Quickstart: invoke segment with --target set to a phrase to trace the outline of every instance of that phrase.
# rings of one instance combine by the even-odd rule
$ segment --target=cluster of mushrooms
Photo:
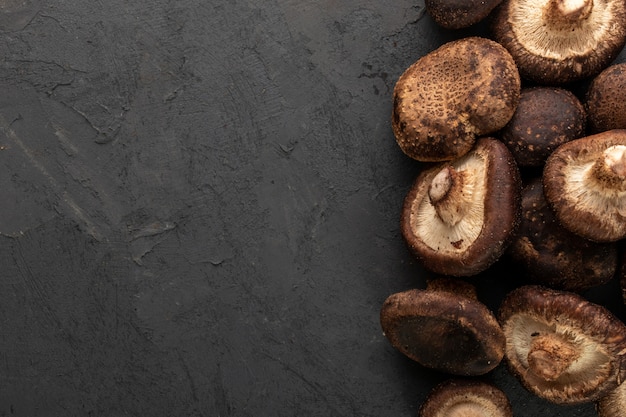
[[[426,0],[426,11],[443,28],[460,29],[485,21],[490,29],[490,37],[472,36],[451,41],[417,60],[399,78],[393,92],[392,128],[398,145],[406,155],[426,165],[405,197],[401,218],[401,232],[411,252],[433,276],[425,289],[413,289],[390,295],[381,306],[380,323],[386,337],[397,350],[423,366],[457,377],[435,387],[419,410],[420,416],[512,416],[511,405],[501,389],[470,376],[486,375],[503,361],[528,391],[557,404],[595,403],[599,416],[626,416],[626,325],[608,309],[583,297],[583,291],[618,278],[626,284],[626,257],[621,245],[626,241],[626,64],[613,63],[626,43],[626,2],[622,0],[484,0],[477,2],[450,0]],[[495,313],[478,300],[471,278],[488,270],[501,256],[508,256],[515,268],[523,270],[529,282],[507,294]]]

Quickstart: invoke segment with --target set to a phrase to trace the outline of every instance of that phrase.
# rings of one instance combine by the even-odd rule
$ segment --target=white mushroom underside
[[[584,55],[598,48],[615,28],[613,15],[616,1],[600,0],[594,0],[593,9],[588,18],[578,23],[578,27],[572,27],[562,30],[556,30],[544,24],[543,11],[549,2],[548,0],[519,0],[510,4],[512,30],[515,36],[519,41],[531,54],[547,58],[560,60],[564,58]]]
[[[526,377],[533,384],[544,390],[552,390],[567,391],[567,385],[581,385],[587,381],[591,382],[606,379],[610,373],[610,358],[603,349],[601,345],[586,335],[582,334],[581,330],[563,320],[548,323],[527,314],[517,314],[509,319],[505,324],[504,329],[507,342],[507,357],[518,370],[527,370]],[[563,373],[555,382],[544,381],[534,375],[529,370],[528,356],[534,335],[557,334],[562,339],[567,341],[579,351],[580,355]]]
[[[442,405],[435,417],[504,417],[507,415],[501,410],[491,401],[485,398],[479,396],[468,394],[454,397],[442,404]]]
[[[427,246],[441,253],[461,253],[467,250],[478,237],[482,229],[484,221],[484,203],[485,195],[484,191],[487,187],[486,180],[484,173],[486,162],[482,156],[477,153],[472,153],[471,157],[464,157],[453,163],[455,170],[470,173],[465,177],[467,181],[463,190],[470,198],[470,205],[464,217],[454,226],[450,226],[440,219],[435,208],[431,203],[426,193],[423,199],[414,203],[411,220],[412,228]]]
[[[608,190],[603,187],[590,185],[589,177],[595,161],[591,161],[584,164],[577,165],[571,164],[565,169],[564,176],[570,180],[565,182],[565,190],[563,190],[563,195],[569,195],[568,199],[571,201],[575,208],[581,211],[596,213],[596,217],[604,222],[610,228],[623,228],[624,217],[626,217],[626,191]]]

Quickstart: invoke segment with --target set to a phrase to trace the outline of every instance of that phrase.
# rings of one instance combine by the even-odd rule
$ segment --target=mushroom
[[[615,129],[626,129],[626,63],[621,63],[610,66],[593,79],[587,91],[585,103],[588,115],[588,119],[590,131],[594,133]]]
[[[577,294],[531,285],[521,287],[508,294],[503,301],[499,310],[499,319],[506,338],[505,357],[511,371],[530,392],[555,403],[568,404],[595,401],[617,387],[626,374],[626,326],[604,307],[590,302]]]
[[[596,405],[596,409],[599,417],[624,417],[624,410],[626,410],[626,384],[622,383],[614,390],[597,401]]]
[[[568,83],[595,75],[608,66],[620,52],[626,40],[626,3],[622,0],[504,0],[495,13],[493,27],[493,38],[503,45],[512,55],[522,76],[538,83],[552,85]]]
[[[521,184],[518,169],[511,154],[503,143],[493,138],[480,138],[471,152],[452,162],[439,164],[421,172],[405,199],[401,217],[401,232],[409,248],[425,267],[439,274],[457,276],[470,276],[485,270],[499,258],[509,244],[519,220]]]
[[[425,367],[452,374],[468,376],[485,374],[497,366],[502,359],[504,352],[504,336],[494,315],[486,306],[477,300],[474,288],[471,284],[456,280],[451,282],[446,278],[440,278],[430,282],[425,290],[413,289],[390,295],[383,304],[380,313],[380,323],[385,335],[393,347],[408,357]]]
[[[571,141],[562,145],[553,152],[546,162],[543,174],[544,193],[558,220],[565,228],[584,238],[599,242],[615,241],[626,237],[626,130],[611,130]]]
[[[460,380],[452,379],[444,382],[435,387],[429,394],[427,398],[420,408],[419,417],[513,417],[512,409],[509,400],[502,391],[491,384],[476,380]]]
[[[542,167],[550,153],[560,145],[566,142],[583,136],[585,132],[586,117],[584,107],[575,95],[569,91],[561,88],[549,87],[535,87],[522,89],[518,106],[511,120],[501,131],[499,135],[501,139],[508,147],[520,167]]]
[[[616,242],[596,243],[578,236],[564,228],[559,224],[544,197],[541,178],[534,178],[522,190],[522,217],[518,233],[506,252],[515,264],[520,265],[525,275],[533,282],[560,289],[579,292],[605,283],[612,279],[617,270],[618,260],[618,250]]]
[[[478,137],[500,130],[511,118],[519,100],[520,80],[514,61],[506,50],[494,41],[478,37],[470,37],[447,43],[421,58],[407,69],[400,77],[395,86],[393,96],[392,127],[397,143],[406,155],[419,161],[441,162],[458,158],[470,150]]]
[[[471,26],[485,19],[489,14],[502,0],[479,0],[469,1],[447,0],[425,0],[425,10],[433,19],[436,23],[445,28],[450,29],[459,29]]]

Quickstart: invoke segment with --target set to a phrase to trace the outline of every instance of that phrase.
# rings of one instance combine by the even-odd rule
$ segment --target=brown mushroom
[[[596,402],[596,408],[599,417],[623,417],[626,409],[626,383],[622,383],[614,390]]]
[[[518,106],[511,120],[501,131],[499,136],[512,153],[520,167],[542,167],[549,155],[560,145],[566,142],[583,136],[585,132],[586,117],[584,107],[575,95],[569,91],[561,88],[547,87],[534,87],[522,89]]]
[[[565,228],[584,238],[599,242],[615,241],[626,237],[626,130],[611,130],[571,141],[562,145],[553,152],[546,162],[543,175],[544,193],[558,220]]]
[[[626,63],[621,63],[610,66],[593,79],[588,89],[585,102],[588,115],[588,119],[590,131],[594,133],[615,129],[626,129]]]
[[[512,116],[519,99],[520,79],[513,60],[507,51],[494,41],[478,37],[470,37],[447,43],[419,59],[404,72],[395,85],[393,97],[392,126],[397,143],[405,154],[419,161],[445,161],[458,158],[470,150],[478,137],[497,131],[505,125]]]
[[[608,66],[620,52],[626,40],[626,3],[622,0],[504,0],[495,14],[493,28],[493,38],[503,45],[512,55],[522,76],[538,83],[552,85],[568,83],[595,75]]]
[[[616,242],[602,243],[593,242],[578,236],[564,228],[559,224],[544,197],[541,178],[535,178],[526,185],[522,192],[522,218],[519,229],[507,252],[514,264],[519,265],[524,274],[532,282],[559,289],[579,292],[605,283],[611,280],[617,270],[618,260],[618,250]]]
[[[429,394],[426,400],[420,408],[419,417],[513,417],[512,409],[509,400],[502,391],[491,384],[476,380],[448,380],[435,387]]]
[[[543,398],[556,403],[569,404],[595,401],[617,387],[626,375],[626,326],[604,307],[590,302],[577,294],[535,286],[525,286],[514,290],[506,296],[499,309],[499,319],[506,338],[505,358],[511,370],[528,390]]]
[[[509,244],[519,220],[521,187],[518,169],[511,154],[503,143],[493,138],[481,138],[469,154],[449,163],[442,163],[421,172],[405,199],[401,217],[401,232],[409,248],[426,268],[443,275],[464,276],[474,275],[486,269],[498,259]]]
[[[425,10],[433,19],[436,23],[445,28],[450,29],[457,29],[469,27],[485,19],[489,14],[502,0],[425,0]]]
[[[394,347],[409,358],[426,367],[451,374],[468,376],[485,374],[497,366],[502,359],[504,352],[504,337],[496,318],[486,306],[477,300],[472,286],[461,281],[447,282],[443,285],[437,284],[441,278],[432,282],[425,290],[414,289],[390,295],[383,304],[380,313],[381,326],[385,335]]]

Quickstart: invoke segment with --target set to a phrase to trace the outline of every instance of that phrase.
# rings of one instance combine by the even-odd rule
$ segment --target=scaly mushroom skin
[[[542,167],[548,157],[559,145],[585,135],[586,115],[583,105],[574,94],[565,89],[552,87],[534,87],[522,89],[519,104],[512,118],[506,126],[500,131],[499,136],[512,153],[520,167]]]
[[[509,121],[518,103],[520,91],[520,79],[514,61],[506,50],[494,41],[477,37],[470,37],[447,43],[419,59],[402,74],[395,86],[393,96],[392,127],[397,143],[406,155],[419,161],[439,162],[458,158],[470,150],[478,137],[497,131]]]
[[[512,409],[509,400],[501,390],[490,384],[476,380],[456,380],[452,379],[444,382],[435,387],[429,394],[426,400],[420,408],[419,417],[513,417]]]
[[[380,321],[384,334],[395,348],[409,358],[426,367],[451,374],[467,376],[484,374],[495,368],[501,362],[504,352],[504,336],[495,317],[486,306],[472,297],[467,297],[466,285],[459,282],[462,294],[450,292],[451,285],[439,286],[430,285],[426,290],[415,289],[393,294],[388,297],[381,308]]]
[[[546,161],[543,174],[544,193],[558,220],[565,228],[582,237],[593,241],[602,242],[616,241],[626,237],[626,130],[611,130],[565,143],[555,150]]]
[[[612,279],[618,267],[618,250],[616,242],[602,243],[593,242],[576,235],[564,228],[559,224],[544,197],[541,178],[535,178],[526,185],[522,192],[522,220],[515,238],[506,252],[515,264],[520,266],[529,281],[558,289],[579,292],[605,283]]]
[[[499,319],[506,338],[505,358],[511,370],[528,390],[539,396],[555,403],[570,404],[595,401],[617,387],[626,375],[626,326],[604,307],[590,302],[577,294],[530,285],[518,288],[506,296],[499,309]]]
[[[590,131],[594,133],[615,129],[626,129],[626,63],[622,63],[612,65],[601,72],[598,76],[594,78],[589,87],[586,96],[585,105],[587,110],[589,126]]]
[[[426,12],[431,16],[436,23],[445,28],[450,29],[456,29],[465,28],[475,24],[486,18],[489,14],[502,0],[480,0],[476,1],[464,0],[425,0],[425,6]]]
[[[596,75],[610,64],[617,56],[626,42],[626,4],[621,0],[505,0],[498,8],[494,18],[493,29],[494,39],[503,45],[511,54],[515,60],[522,77],[546,85],[555,85],[569,83]]]
[[[449,163],[443,163],[421,172],[405,199],[401,217],[401,232],[409,248],[425,267],[434,272],[445,275],[460,276],[474,275],[486,269],[496,261],[507,247],[518,224],[520,213],[521,182],[518,169],[511,154],[503,143],[493,138],[481,138],[469,154]]]

